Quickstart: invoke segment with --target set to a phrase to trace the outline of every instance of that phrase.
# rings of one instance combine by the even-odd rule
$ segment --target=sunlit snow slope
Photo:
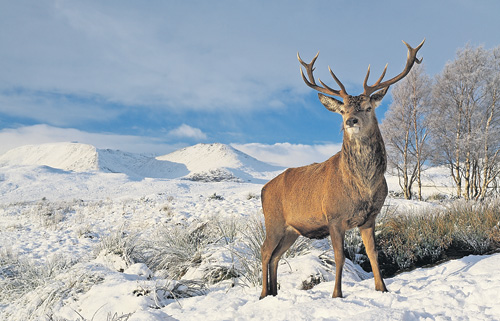
[[[167,155],[157,157],[158,160],[166,160],[177,163],[184,164],[190,173],[189,178],[196,180],[206,181],[229,180],[258,181],[264,182],[274,177],[283,168],[271,165],[260,161],[230,146],[217,143],[212,144],[199,144],[179,150]]]
[[[0,166],[47,166],[65,171],[84,172],[97,171],[111,173],[123,173],[132,178],[185,178],[200,181],[238,181],[263,182],[275,176],[282,168],[270,165],[262,162],[229,146],[221,144],[200,144],[179,150],[173,153],[155,158],[138,154],[106,149],[98,149],[91,145],[76,143],[52,143],[54,144],[30,145],[15,148],[0,156]]]

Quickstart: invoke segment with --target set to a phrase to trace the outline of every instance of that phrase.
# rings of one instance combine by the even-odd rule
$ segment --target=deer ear
[[[377,92],[370,96],[370,101],[375,109],[377,107],[380,105],[383,98],[387,92],[389,88],[389,86]]]
[[[339,113],[343,109],[344,103],[334,98],[318,93],[318,96],[321,103],[329,110],[333,112]]]

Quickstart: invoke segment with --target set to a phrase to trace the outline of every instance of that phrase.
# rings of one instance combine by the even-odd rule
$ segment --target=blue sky
[[[389,63],[387,78],[392,77],[401,71],[406,61],[406,49],[401,39],[415,46],[425,37],[426,42],[419,55],[424,58],[425,68],[431,76],[440,72],[447,61],[452,60],[457,49],[468,44],[490,48],[500,45],[500,2],[495,0],[421,1],[214,1],[108,1],[19,0],[0,2],[0,153],[18,145],[60,141],[74,141],[129,151],[164,154],[187,145],[216,142],[231,143],[256,156],[272,158],[272,150],[281,155],[295,149],[309,155],[303,161],[320,160],[338,149],[341,142],[340,117],[328,111],[319,103],[316,93],[305,85],[300,77],[297,50],[307,62],[320,50],[316,75],[332,86],[336,85],[327,72],[330,65],[350,94],[359,94],[368,64],[372,66],[372,81],[378,77],[386,63]],[[378,109],[379,121],[391,101],[390,93]]]

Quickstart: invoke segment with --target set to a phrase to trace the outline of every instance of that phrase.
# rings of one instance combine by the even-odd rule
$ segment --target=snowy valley
[[[59,143],[19,147],[0,156],[0,320],[218,320],[500,320],[500,307],[498,303],[500,254],[467,257],[399,274],[386,280],[389,293],[375,292],[372,276],[352,261],[345,262],[343,283],[344,299],[332,299],[334,275],[333,253],[327,240],[309,242],[301,239],[279,266],[280,294],[260,300],[258,248],[263,236],[260,190],[264,184],[285,169],[262,162],[225,144],[201,144],[185,148],[164,156],[152,157],[118,151],[97,149],[93,146],[75,143]],[[452,185],[440,169],[429,169],[425,177],[426,194],[447,193]],[[388,197],[385,209],[442,207],[440,203],[415,202]],[[397,177],[388,175],[389,190],[398,191]]]

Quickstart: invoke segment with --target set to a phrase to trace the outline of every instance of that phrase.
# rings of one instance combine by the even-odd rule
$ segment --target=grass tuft
[[[457,201],[444,210],[428,209],[420,212],[390,213],[382,217],[377,232],[377,244],[382,260],[382,265],[386,267],[386,275],[391,275],[398,270],[403,270],[429,264],[433,264],[445,259],[459,257],[471,254],[485,254],[500,248],[500,202],[496,201],[486,202],[471,202]]]

